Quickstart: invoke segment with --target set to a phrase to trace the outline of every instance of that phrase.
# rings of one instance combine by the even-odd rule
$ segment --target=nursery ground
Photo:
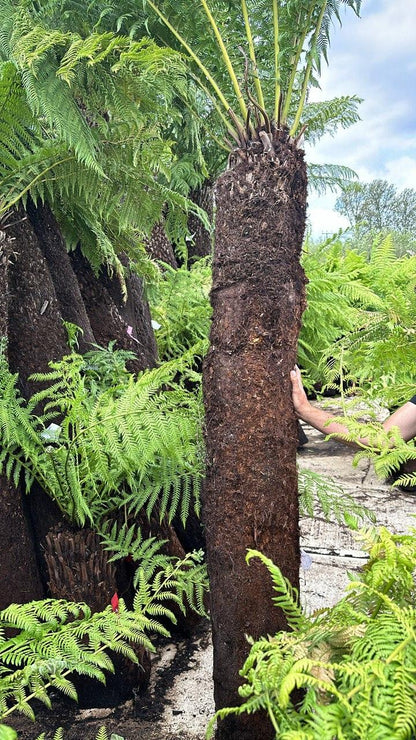
[[[109,738],[112,732],[127,740],[203,740],[206,725],[214,710],[212,694],[212,655],[208,622],[204,621],[198,626],[190,640],[166,641],[160,648],[153,661],[151,684],[145,695],[114,709],[100,709],[80,710],[72,703],[58,701],[52,712],[38,711],[35,725],[22,718],[14,718],[13,724],[19,731],[19,740],[34,740],[41,732],[45,732],[45,740],[51,740],[57,726],[65,727],[64,740],[95,740],[98,729],[105,724]],[[396,532],[407,532],[415,523],[412,517],[416,512],[416,494],[403,493],[377,478],[369,461],[361,461],[358,467],[352,467],[353,450],[332,440],[325,443],[324,436],[305,425],[309,441],[299,453],[299,466],[318,472],[342,485],[344,491],[375,512],[378,525],[384,525]],[[348,580],[347,573],[359,568],[366,560],[353,534],[347,528],[325,522],[322,517],[301,519],[302,546],[304,566],[301,570],[301,586],[303,602],[309,611],[334,603],[340,596]]]

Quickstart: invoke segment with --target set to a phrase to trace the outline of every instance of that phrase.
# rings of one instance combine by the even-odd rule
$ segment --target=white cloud
[[[336,96],[356,94],[365,99],[359,110],[362,120],[347,130],[340,130],[334,137],[326,136],[313,148],[307,148],[307,158],[309,162],[342,164],[354,169],[361,180],[367,182],[379,178],[392,182],[399,190],[405,187],[416,188],[416,87],[415,83],[416,15],[416,0],[365,0],[362,5],[362,18],[358,19],[348,10],[342,17],[343,25],[341,29],[334,27],[329,55],[329,67],[324,67],[321,79],[321,90],[313,91],[311,100],[329,99]],[[310,218],[314,229],[324,222],[338,224],[339,217],[336,213],[332,222],[330,215],[336,196],[328,196],[324,199],[310,198]],[[331,230],[324,227],[321,231]]]
[[[399,189],[410,188],[416,189],[416,157],[404,156],[397,159],[387,160],[385,167],[385,174],[383,178],[395,184]]]
[[[362,7],[362,18],[356,29],[357,41],[367,53],[375,62],[393,57],[395,64],[398,58],[410,54],[413,59],[416,37],[416,3],[412,0],[377,0],[377,3],[370,3],[371,13],[367,14],[365,1]]]

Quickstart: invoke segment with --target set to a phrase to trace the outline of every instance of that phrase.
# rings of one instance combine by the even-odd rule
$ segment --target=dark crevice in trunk
[[[118,348],[134,351],[138,358],[129,364],[129,369],[134,372],[138,372],[148,367],[154,366],[156,362],[156,343],[150,321],[150,311],[144,296],[142,281],[134,273],[126,275],[127,289],[127,301],[123,297],[120,284],[117,276],[110,276],[107,269],[103,267],[97,277],[91,267],[78,248],[70,255],[73,268],[77,277],[83,299],[97,344],[105,348],[114,339]],[[131,326],[131,336],[127,331]]]
[[[82,333],[79,337],[79,351],[82,353],[90,349],[95,340],[76,277],[72,267],[65,243],[55,218],[50,208],[47,204],[34,205],[33,201],[29,200],[27,207],[28,217],[37,236],[41,250],[47,262],[55,288],[60,310],[63,320],[73,323],[82,329]]]

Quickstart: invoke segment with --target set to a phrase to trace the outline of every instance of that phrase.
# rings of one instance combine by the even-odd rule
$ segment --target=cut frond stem
[[[199,57],[195,53],[189,45],[169,21],[152,0],[146,0],[149,5],[154,11],[188,53],[193,60],[201,70],[203,74],[211,85],[215,92],[219,100],[227,112],[230,108],[230,105],[214,79]]]
[[[253,74],[254,84],[259,105],[264,109],[265,105],[264,98],[260,81],[258,74],[258,70],[256,60],[254,43],[247,8],[246,0],[241,0],[242,10],[245,26],[249,50],[249,54],[253,67]]]
[[[305,70],[300,99],[298,107],[293,124],[290,131],[290,135],[294,138],[298,127],[305,103],[312,68],[314,51],[316,47],[317,40],[321,27],[328,0],[324,1],[322,6],[318,21],[316,25],[312,40],[311,49],[308,62]]]
[[[271,127],[270,120],[265,109],[260,106],[258,102],[254,99],[248,90],[247,89],[247,94],[250,101],[252,103],[256,110],[258,110],[261,114],[268,133],[271,133]]]
[[[304,124],[301,128],[298,134],[295,138],[294,141],[295,145],[297,145],[300,140],[305,132],[307,128],[307,124]]]
[[[274,121],[277,121],[279,117],[279,109],[281,97],[280,75],[279,54],[279,23],[278,0],[273,0],[273,18],[274,40],[274,64],[275,82],[274,105]]]
[[[242,92],[240,87],[232,64],[227,50],[215,20],[207,4],[206,0],[201,0],[201,3],[214,32],[219,47],[221,51],[226,68],[231,80],[239,105],[243,120],[245,120],[247,115],[247,111]]]
[[[236,115],[231,108],[228,112],[236,127],[238,133],[239,141],[240,146],[247,146],[248,140],[244,129]]]

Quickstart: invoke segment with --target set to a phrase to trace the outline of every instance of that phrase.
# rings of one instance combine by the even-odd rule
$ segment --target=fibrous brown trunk
[[[30,198],[27,207],[28,217],[37,237],[41,251],[46,261],[53,282],[60,311],[63,320],[74,324],[83,330],[78,339],[79,349],[82,353],[92,348],[92,344],[96,342],[81,294],[77,279],[73,270],[67,250],[66,245],[55,218],[50,208],[46,203],[35,205]]]
[[[129,364],[130,371],[136,372],[155,365],[157,354],[156,342],[151,324],[150,311],[144,293],[142,282],[138,275],[126,273],[127,293],[127,300],[122,294],[120,283],[116,275],[110,276],[106,268],[102,267],[97,277],[79,248],[70,255],[72,266],[75,272],[96,342],[100,347],[107,347],[110,342],[116,340],[116,347],[136,352],[137,358]]]
[[[195,214],[191,214],[189,218],[189,229],[191,233],[191,238],[188,244],[188,258],[191,263],[201,257],[212,255],[212,235],[205,227],[201,220]],[[189,198],[204,210],[212,221],[214,208],[213,185],[212,181],[207,180],[201,187],[191,193]]]
[[[38,240],[23,208],[19,208],[5,219],[1,251],[0,284],[0,334],[8,340],[7,352],[10,369],[19,373],[21,391],[25,395],[31,395],[36,386],[28,380],[28,375],[33,372],[47,371],[47,360],[58,359],[66,349],[65,334],[59,312],[56,294],[46,262],[40,250]],[[39,538],[34,534],[31,502],[26,499],[20,488],[2,478],[0,497],[0,537],[4,545],[0,569],[0,607],[4,608],[12,602],[23,603],[44,597],[44,587],[39,566]],[[61,515],[56,506],[41,491],[40,498],[39,522],[45,523],[46,518],[54,524]]]
[[[81,351],[91,348],[92,341],[104,345],[116,339],[116,346],[138,352],[134,370],[141,370],[156,363],[156,346],[148,308],[139,278],[134,275],[127,277],[128,297],[124,303],[117,281],[103,271],[102,279],[95,276],[87,262],[80,259],[75,271],[66,251],[64,241],[53,213],[47,204],[35,206],[30,200],[26,212],[21,205],[0,223],[0,336],[7,338],[7,353],[11,371],[19,374],[20,389],[24,397],[29,397],[41,387],[28,377],[31,373],[48,371],[48,362],[58,360],[69,351],[63,320],[75,322],[85,332],[79,343]],[[0,565],[0,609],[12,602],[24,602],[44,597],[46,588],[42,543],[48,531],[62,520],[62,514],[52,500],[35,484],[28,498],[11,483],[0,478],[0,540],[6,544]],[[131,336],[126,330],[132,326]]]
[[[48,570],[50,594],[55,598],[87,604],[93,613],[101,612],[108,606],[113,595],[117,588],[115,567],[109,560],[109,555],[102,547],[99,536],[92,530],[73,531],[68,528],[56,528],[50,531],[45,541],[45,557]],[[126,656],[109,651],[109,655],[115,668],[115,674],[107,673],[105,685],[100,684],[94,679],[74,674],[70,677],[76,685],[79,707],[111,707],[133,698],[133,691],[141,693],[146,689],[149,682],[151,666],[148,651],[139,644],[131,643],[130,646],[137,656],[138,664],[134,663]]]
[[[161,221],[154,226],[150,237],[146,241],[146,250],[150,257],[154,260],[160,261],[165,263],[176,269],[178,266],[174,251],[173,246],[166,234],[163,221]]]
[[[300,562],[296,461],[297,425],[291,400],[289,373],[296,361],[298,332],[305,303],[304,293],[305,277],[299,262],[306,216],[306,172],[303,156],[283,130],[275,136],[271,152],[256,151],[254,144],[249,154],[237,156],[236,164],[219,178],[216,190],[217,209],[212,291],[213,319],[209,350],[204,367],[204,395],[206,411],[207,472],[203,500],[203,519],[206,533],[214,651],[214,688],[216,709],[239,704],[238,690],[241,680],[238,674],[249,651],[246,635],[258,638],[288,627],[284,614],[272,604],[273,591],[270,576],[255,559],[248,567],[244,559],[248,548],[259,550],[274,561],[294,586],[298,587]],[[256,713],[222,720],[217,729],[217,740],[266,740],[274,738],[274,729],[265,714]]]

